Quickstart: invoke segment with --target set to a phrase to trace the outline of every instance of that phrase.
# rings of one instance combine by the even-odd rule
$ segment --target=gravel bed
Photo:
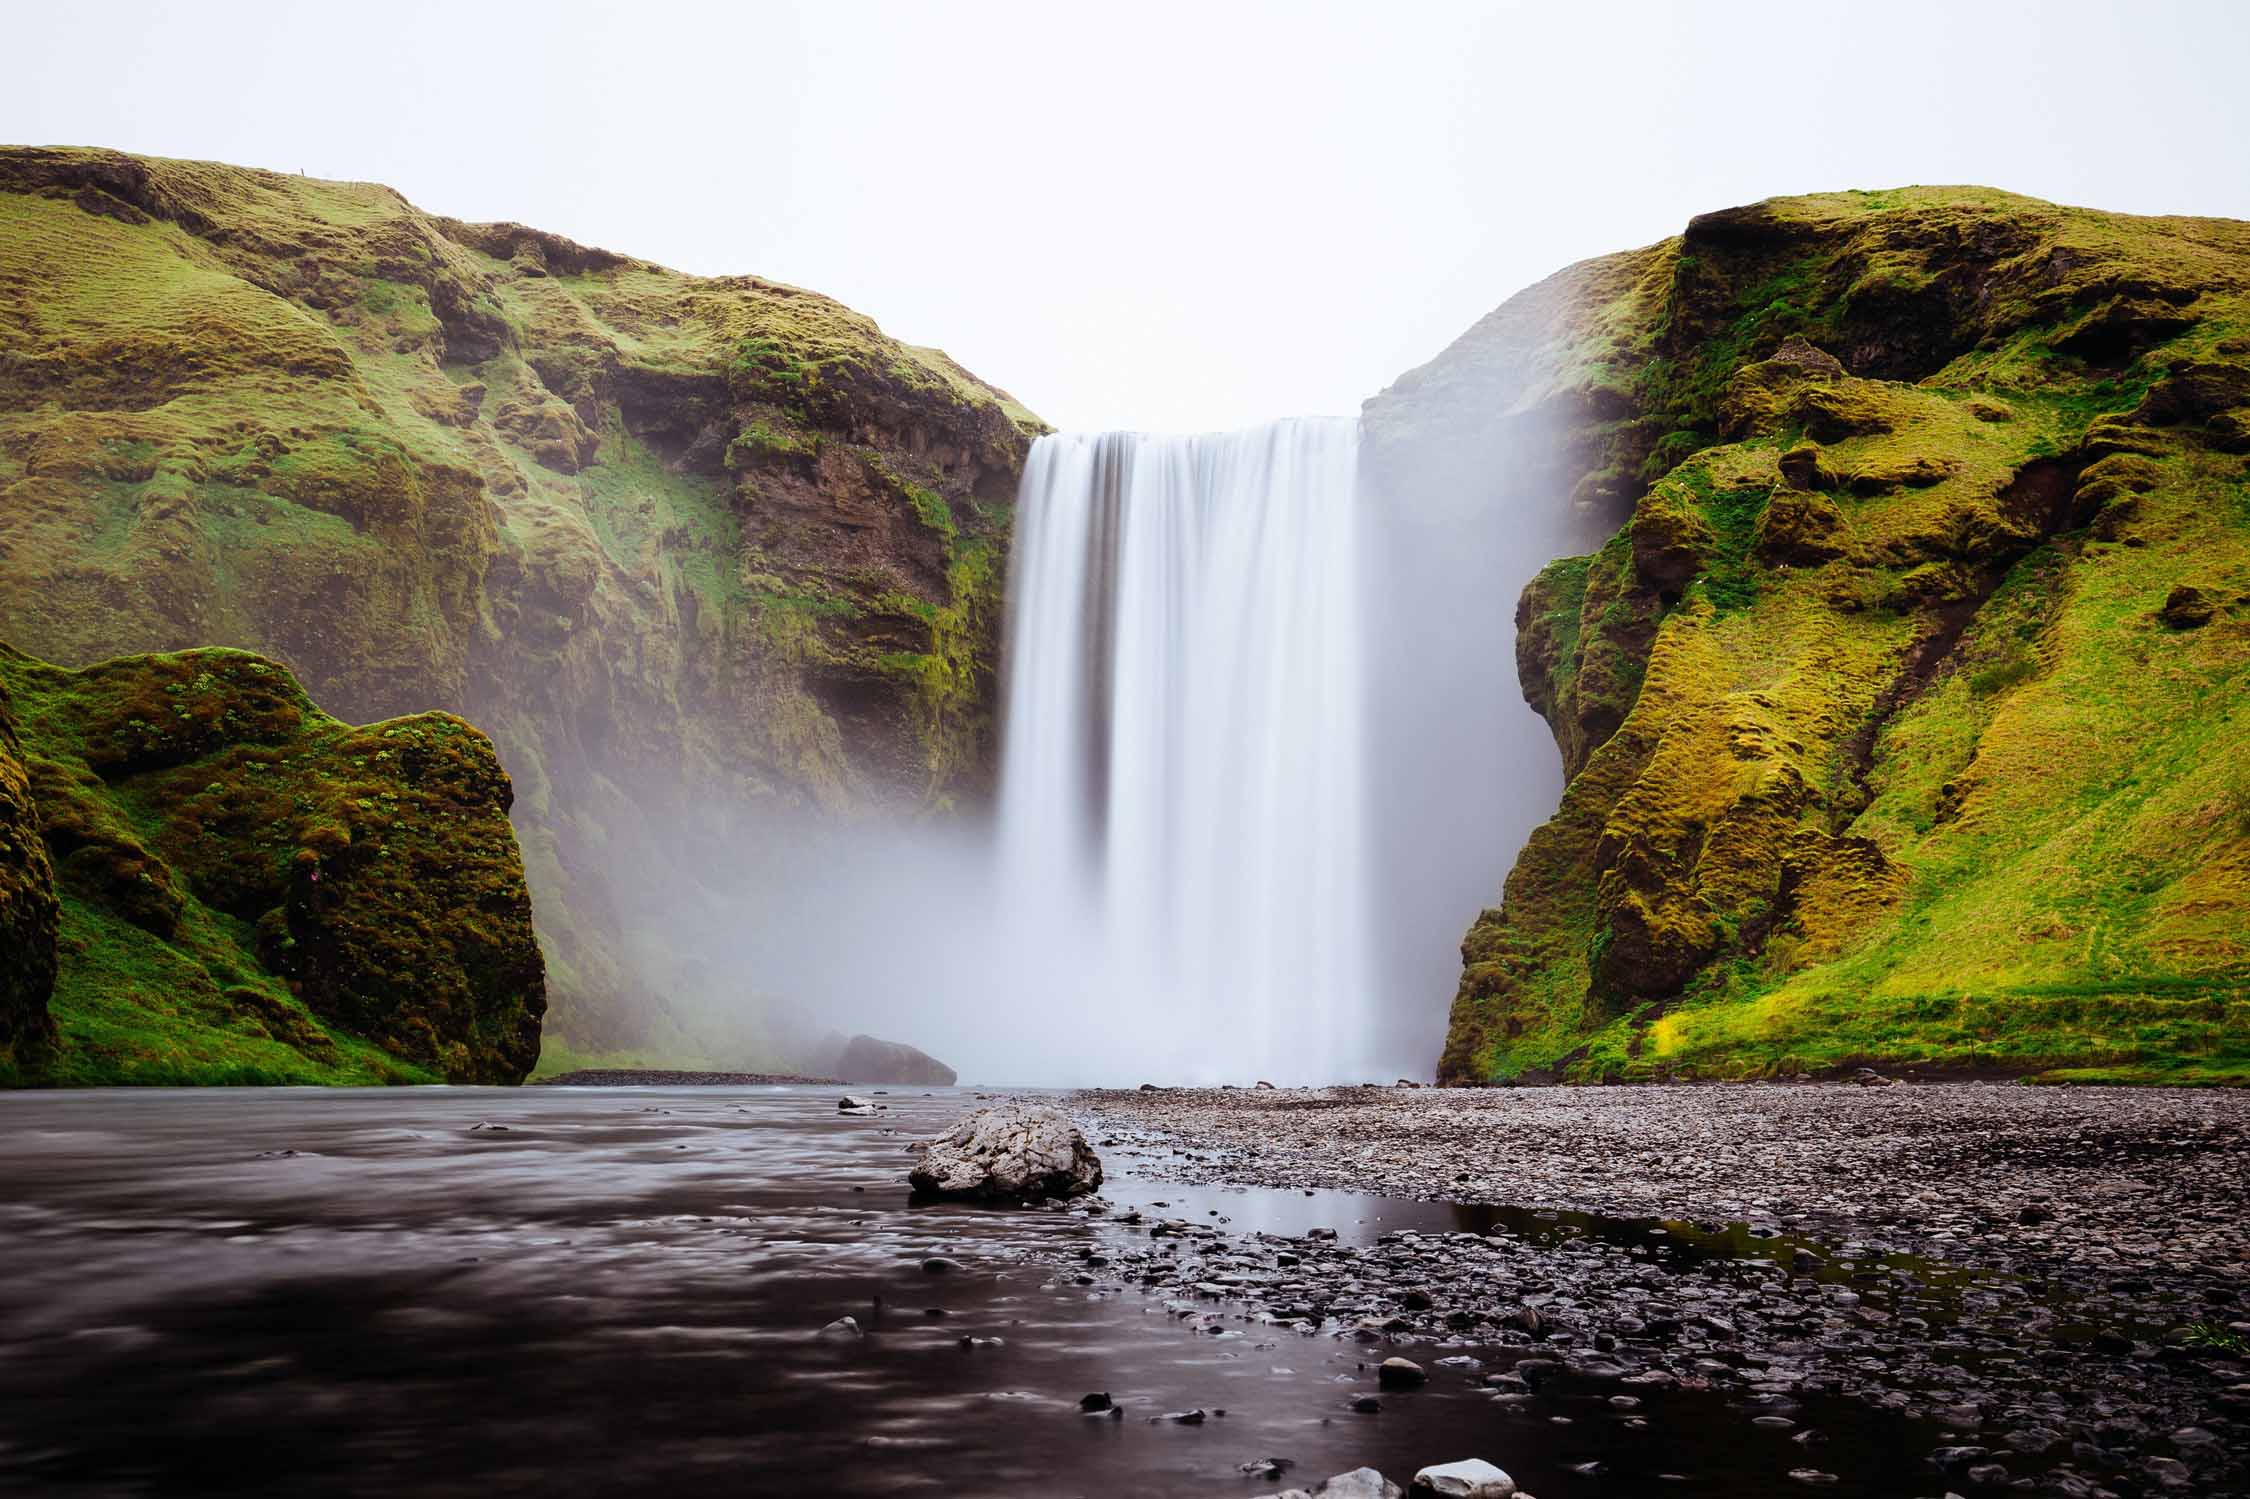
[[[1370,1343],[1370,1357],[1412,1352],[1429,1378],[1473,1380],[1497,1402],[1535,1416],[1542,1391],[1603,1383],[1629,1404],[1669,1386],[1726,1390],[1750,1419],[1804,1444],[1806,1483],[1819,1483],[1822,1431],[1800,1423],[1802,1405],[1842,1397],[1905,1417],[1928,1446],[1932,1494],[2025,1491],[2083,1496],[2241,1493],[2250,1478],[2250,1151],[2244,1150],[2250,1095],[2179,1090],[2049,1090],[2003,1084],[1495,1090],[1157,1090],[1081,1093],[1072,1102],[1105,1143],[1170,1147],[1144,1171],[1186,1183],[1342,1190],[1674,1222],[1537,1245],[1495,1233],[1395,1233],[1359,1248],[1316,1232],[1292,1239],[1140,1214],[1111,1219],[1147,1239],[1106,1266],[1213,1334],[1231,1321]],[[1675,1250],[1707,1233],[1726,1250],[1682,1257]]]

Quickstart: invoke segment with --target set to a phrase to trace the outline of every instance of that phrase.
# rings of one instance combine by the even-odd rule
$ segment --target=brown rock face
[[[513,224],[474,225],[421,213],[389,189],[98,151],[0,149],[0,637],[62,663],[210,644],[255,650],[286,664],[323,706],[356,721],[427,710],[458,712],[487,727],[520,792],[515,806],[565,1035],[593,1049],[634,1043],[699,985],[679,954],[633,934],[692,870],[770,840],[774,815],[940,810],[987,793],[1009,505],[1036,419],[937,352],[896,343],[863,316],[812,293],[748,277],[697,278]]]

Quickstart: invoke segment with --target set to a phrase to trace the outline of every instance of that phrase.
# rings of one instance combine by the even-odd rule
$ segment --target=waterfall
[[[1000,810],[999,951],[1061,1037],[1048,1077],[1127,1082],[1135,1069],[1159,1081],[1334,1082],[1371,1060],[1365,1041],[1374,1011],[1366,883],[1356,421],[1300,418],[1233,433],[1172,437],[1127,433],[1052,435],[1034,444],[1021,482],[1012,562]]]

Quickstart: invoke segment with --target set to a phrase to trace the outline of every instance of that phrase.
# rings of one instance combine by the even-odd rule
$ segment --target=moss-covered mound
[[[922,808],[981,794],[991,774],[993,684],[1009,505],[1035,419],[936,351],[904,346],[835,301],[756,278],[696,278],[512,224],[468,224],[421,213],[388,188],[87,150],[0,149],[0,635],[58,662],[211,644],[256,650],[288,665],[318,700],[353,720],[450,709],[488,728],[522,795],[516,812],[565,1034],[591,1048],[641,1037],[683,977],[661,945],[635,945],[641,902],[700,859],[682,840],[743,844],[742,807]]]
[[[55,978],[58,910],[53,874],[30,793],[30,781],[4,678],[0,678],[0,1077],[17,1070],[19,1057],[27,1059],[42,1053],[53,1034],[48,1005]]]
[[[430,712],[355,729],[320,712],[283,668],[248,653],[217,649],[115,659],[73,672],[0,648],[0,701],[12,701],[19,750],[15,802],[35,836],[22,842],[0,829],[1,920],[28,933],[21,952],[42,965],[53,994],[32,1022],[12,1002],[15,1080],[60,1083],[520,1081],[538,1060],[545,980],[509,813],[511,786],[485,736],[453,716]]]
[[[1914,189],[1773,201],[1696,219],[1679,239],[1573,268],[1517,299],[1370,407],[1377,456],[1423,452],[1456,481],[1536,440],[1510,499],[1577,505],[1623,523],[1596,553],[1552,564],[1525,593],[1517,616],[1525,697],[1550,723],[1571,778],[1560,809],[1523,850],[1503,897],[1470,931],[1441,1074],[1445,1079],[1755,1077],[1875,1063],[2130,1080],[2250,1080],[2250,416],[2250,224],[2078,211],[1979,189]]]

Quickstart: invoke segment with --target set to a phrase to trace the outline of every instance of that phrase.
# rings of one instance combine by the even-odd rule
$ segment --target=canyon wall
[[[989,795],[1000,596],[1013,491],[1036,419],[937,351],[902,345],[833,300],[752,277],[697,278],[513,224],[470,224],[422,213],[388,188],[90,150],[0,149],[0,639],[59,663],[210,644],[256,651],[287,666],[323,708],[357,721],[437,709],[464,715],[489,733],[509,774],[562,1046],[582,1050],[731,1048],[740,1062],[763,1044],[757,1031],[699,1040],[687,1009],[748,1012],[742,976],[713,972],[668,936],[694,871],[777,848],[791,819],[922,813]]]
[[[1786,199],[1702,216],[1672,241],[1576,266],[1516,298],[1369,406],[1370,445],[1391,448],[1402,494],[1421,505],[1521,505],[1580,518],[1607,539],[1543,569],[1515,605],[1516,662],[1525,699],[1548,722],[1568,787],[1468,936],[1439,1074],[1447,1081],[1782,1076],[1871,1063],[2081,1079],[2241,1081],[2250,1070],[2250,311],[2250,224],[2079,211],[1983,189],[1919,188]]]

